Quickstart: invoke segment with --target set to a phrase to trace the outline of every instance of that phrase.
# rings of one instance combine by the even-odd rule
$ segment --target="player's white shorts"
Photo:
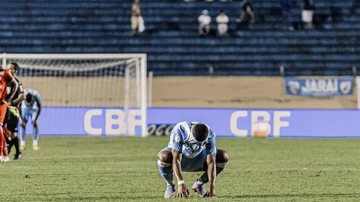
[[[30,117],[32,121],[34,121],[36,117],[37,111],[38,109],[37,108],[33,109],[35,108],[30,108],[22,106],[21,107],[21,114],[22,120],[23,118],[26,123],[29,119]]]
[[[207,155],[206,154],[206,149],[203,149],[196,157],[192,158],[185,158],[187,157],[183,155],[181,161],[181,165],[182,171],[189,172],[204,171],[204,163],[205,165]],[[166,147],[161,151],[165,151],[172,152],[172,148],[168,147]]]

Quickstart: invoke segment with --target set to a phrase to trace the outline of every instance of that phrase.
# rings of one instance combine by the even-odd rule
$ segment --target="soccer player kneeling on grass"
[[[217,149],[215,143],[215,133],[205,124],[190,122],[179,122],[173,129],[170,136],[170,140],[168,146],[159,152],[157,165],[162,176],[167,184],[166,190],[164,196],[166,198],[172,198],[175,194],[175,185],[173,181],[173,171],[175,174],[177,179],[178,189],[176,196],[183,198],[183,197],[188,198],[189,192],[184,180],[182,172],[191,172],[204,171],[201,177],[193,183],[192,188],[201,197],[211,197],[216,196],[215,187],[216,176],[224,169],[228,161],[228,154],[223,150]],[[209,182],[209,191],[206,191],[205,184]]]

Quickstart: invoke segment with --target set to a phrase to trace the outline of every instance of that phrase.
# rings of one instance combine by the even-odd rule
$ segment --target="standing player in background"
[[[8,148],[8,153],[12,152],[11,151],[12,146],[15,146],[15,153],[14,160],[21,159],[22,155],[19,148],[19,139],[16,134],[18,130],[19,118],[20,117],[19,112],[19,106],[21,102],[25,99],[23,86],[22,83],[16,76],[17,73],[20,68],[18,64],[16,63],[10,63],[8,67],[9,71],[13,75],[15,79],[18,84],[18,88],[15,93],[15,94],[10,102],[10,106],[9,106],[6,114],[4,130],[10,137],[5,137],[7,138]],[[11,87],[11,83],[7,85]]]
[[[20,108],[21,122],[21,129],[20,133],[21,143],[21,149],[23,150],[25,149],[25,145],[26,129],[25,131],[26,124],[29,118],[31,118],[31,123],[33,126],[33,148],[35,151],[40,149],[38,145],[38,134],[39,134],[37,121],[41,111],[41,100],[40,95],[36,90],[32,89],[25,89],[25,99],[21,104]]]
[[[188,198],[189,192],[185,184],[184,178],[182,173],[183,171],[190,172],[204,171],[203,175],[192,184],[192,189],[201,197],[211,197],[216,196],[215,187],[216,177],[225,167],[228,161],[228,154],[223,150],[217,149],[215,143],[215,134],[207,125],[199,123],[189,122],[180,122],[172,130],[168,146],[159,152],[157,164],[161,175],[167,183],[167,187],[163,198],[173,198],[175,191],[175,185],[173,181],[173,172],[175,173],[177,180],[178,188],[177,197]],[[206,192],[205,185],[209,181],[209,191]]]
[[[13,76],[10,71],[3,68],[1,68],[0,71],[0,160],[1,162],[5,162],[9,161],[9,159],[6,146],[6,140],[4,134],[3,125],[4,127],[4,122],[8,106],[9,106],[9,100],[11,100],[16,92],[18,88],[18,84]],[[8,97],[7,90],[7,84],[11,84],[11,87],[10,94]]]

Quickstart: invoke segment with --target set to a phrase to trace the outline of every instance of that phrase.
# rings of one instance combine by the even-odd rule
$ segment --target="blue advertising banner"
[[[215,131],[218,137],[251,137],[255,136],[268,137],[322,138],[360,138],[360,110],[305,110],[249,109],[228,109],[184,108],[148,108],[148,130],[151,135],[168,135],[173,125],[182,121],[194,121],[206,123]],[[75,108],[55,107],[44,107],[39,119],[40,134],[48,136],[86,136],[90,135],[103,136],[118,136],[124,129],[124,118],[125,112],[120,108],[106,108],[84,107]],[[139,121],[133,120],[129,120],[135,122],[130,127],[140,135],[139,125]],[[31,127],[29,123],[27,132],[31,134]],[[134,117],[135,120],[140,117]]]
[[[285,80],[286,91],[286,95],[295,96],[300,96],[321,97],[344,96],[348,96],[353,94],[353,87],[354,81],[353,77],[344,77],[322,78],[314,78],[310,77],[308,78],[290,77],[286,77]]]

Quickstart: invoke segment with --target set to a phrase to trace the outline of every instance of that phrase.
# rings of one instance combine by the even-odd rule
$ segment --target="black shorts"
[[[11,106],[9,107],[8,107],[5,119],[5,124],[7,125],[7,129],[12,132],[16,132],[18,131],[19,117],[19,111],[17,107]]]

